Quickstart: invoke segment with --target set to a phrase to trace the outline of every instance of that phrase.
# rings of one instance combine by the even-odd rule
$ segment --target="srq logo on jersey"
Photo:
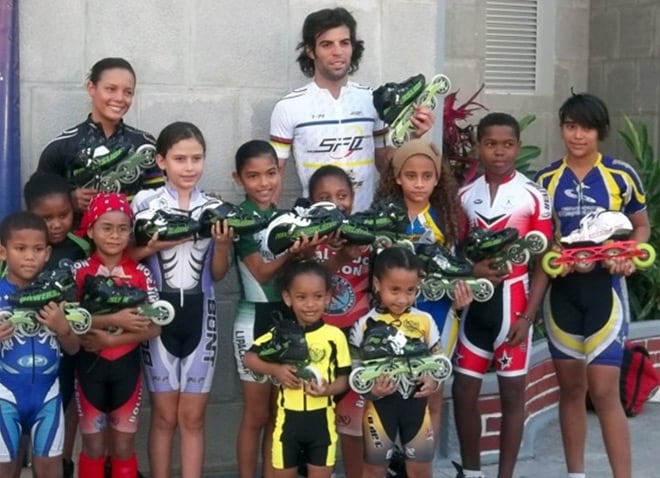
[[[345,152],[344,157],[349,155],[356,151],[364,150],[364,141],[367,137],[364,135],[354,135],[356,136],[333,137],[325,138],[321,140],[316,149],[308,151],[311,153],[334,153],[338,151]]]

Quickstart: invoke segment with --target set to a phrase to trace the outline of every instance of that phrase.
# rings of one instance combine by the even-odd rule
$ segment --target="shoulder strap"
[[[86,256],[89,256],[91,249],[90,245],[88,241],[70,232],[67,235],[67,237],[81,248],[84,252]]]

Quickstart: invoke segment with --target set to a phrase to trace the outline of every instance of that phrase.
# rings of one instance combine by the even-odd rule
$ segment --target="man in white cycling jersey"
[[[372,102],[372,92],[370,88],[348,80],[349,75],[357,71],[364,48],[363,41],[356,38],[356,21],[346,9],[340,8],[318,10],[308,15],[303,23],[302,40],[297,47],[300,52],[297,60],[303,73],[313,79],[310,83],[289,93],[277,103],[271,117],[270,139],[277,152],[282,168],[293,150],[297,172],[303,189],[303,196],[308,197],[308,180],[315,170],[324,165],[333,164],[344,169],[352,180],[355,193],[354,212],[366,209],[371,203],[379,171],[387,164],[391,155],[385,141],[387,126],[380,120]],[[412,137],[420,137],[432,127],[435,117],[431,109],[417,106],[412,118],[415,128]]]

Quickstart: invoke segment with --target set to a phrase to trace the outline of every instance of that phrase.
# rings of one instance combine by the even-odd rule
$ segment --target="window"
[[[539,56],[539,12],[542,8],[539,4],[541,0],[486,0],[486,42],[485,77],[486,89],[491,92],[524,93],[533,93],[537,91],[539,74],[537,61]]]

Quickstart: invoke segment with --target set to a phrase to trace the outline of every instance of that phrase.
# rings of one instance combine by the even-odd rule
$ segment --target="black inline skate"
[[[112,169],[120,162],[127,152],[127,148],[121,147],[110,151],[104,146],[100,146],[93,150],[89,148],[81,152],[75,159],[69,175],[69,177],[75,185],[82,188],[87,187],[92,187],[98,189],[100,178],[103,173]]]
[[[432,301],[440,300],[445,294],[454,301],[454,291],[458,281],[465,281],[472,291],[475,300],[482,302],[488,301],[493,295],[495,289],[489,280],[482,278],[474,278],[472,271],[472,265],[466,260],[456,257],[446,248],[436,243],[431,244],[417,244],[416,249],[417,255],[425,265],[426,276],[422,280],[420,286],[421,295],[427,300]]]
[[[488,258],[494,258],[498,260],[490,266],[495,270],[511,270],[511,264],[520,265],[528,263],[532,254],[539,254],[547,248],[547,239],[543,234],[537,231],[530,231],[523,238],[519,238],[518,230],[511,227],[497,231],[493,231],[481,228],[472,229],[465,240],[464,249],[467,257],[473,262],[479,262]]]
[[[414,338],[408,337],[395,327],[385,322],[369,318],[366,323],[366,327],[360,349],[361,364],[352,371],[349,377],[349,384],[356,393],[363,394],[369,393],[373,387],[377,378],[384,374],[389,375],[403,395],[409,395],[421,376],[429,376],[439,383],[445,381],[451,373],[452,368],[451,363],[444,355],[430,355],[427,344],[420,338]]]
[[[379,249],[390,247],[395,244],[409,249],[414,250],[413,244],[408,240],[404,238],[408,222],[408,217],[406,209],[398,201],[386,199],[373,203],[369,209],[355,213],[349,217],[348,222],[358,228],[370,232],[373,237],[372,243]],[[343,234],[341,227],[340,234]]]
[[[255,212],[247,212],[238,206],[218,199],[214,199],[201,206],[202,210],[198,220],[200,224],[199,235],[201,237],[208,238],[212,235],[211,231],[214,224],[222,221],[227,220],[229,227],[233,228],[236,234],[253,234],[266,227],[268,223],[262,216]]]
[[[89,276],[85,277],[83,282],[81,302],[90,313],[97,315],[111,314],[123,309],[137,307],[141,315],[149,318],[157,325],[162,326],[167,325],[173,321],[175,314],[173,306],[168,301],[160,300],[151,303],[147,302],[148,297],[146,292],[125,282],[120,278],[101,276]],[[123,331],[117,327],[107,329],[108,333],[119,334]]]
[[[28,337],[37,335],[42,326],[36,319],[38,311],[49,302],[65,303],[63,307],[66,319],[73,332],[77,334],[84,334],[90,329],[92,320],[91,314],[85,309],[74,303],[76,292],[76,285],[70,270],[66,269],[58,269],[54,270],[41,272],[34,281],[24,288],[7,297],[7,301],[14,309],[10,311],[0,311],[0,319],[10,320],[21,334]]]
[[[274,319],[275,324],[270,330],[272,336],[269,341],[260,345],[257,354],[263,360],[268,362],[294,365],[296,369],[296,376],[303,380],[308,381],[312,380],[319,384],[323,381],[321,375],[315,368],[310,365],[311,361],[303,327],[298,324],[295,320],[287,319],[280,315]],[[271,376],[270,378],[274,385],[280,385],[275,377]],[[257,377],[261,381],[265,381],[265,377]]]
[[[174,241],[188,237],[192,237],[199,232],[200,228],[199,222],[191,218],[187,211],[170,208],[166,209],[147,209],[136,214],[135,218],[134,229],[135,239],[138,246],[145,246],[157,232],[159,241]]]
[[[301,206],[294,207],[292,211],[284,211],[272,218],[266,229],[265,235],[266,239],[265,244],[270,252],[275,255],[281,254],[292,246],[294,242],[304,235],[310,238],[316,233],[321,237],[335,232],[344,222],[346,217],[332,202],[318,202],[306,208]]]

